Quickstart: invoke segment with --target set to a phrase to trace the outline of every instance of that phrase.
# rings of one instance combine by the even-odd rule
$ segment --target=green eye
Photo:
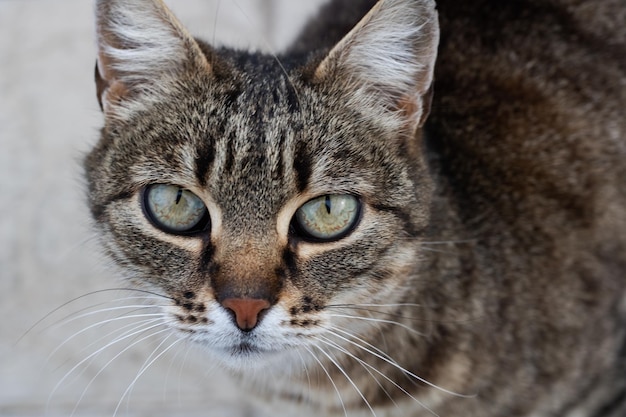
[[[201,232],[208,228],[210,221],[207,208],[201,199],[191,192],[179,186],[159,184],[147,186],[144,192],[144,211],[149,220],[158,228],[168,233],[186,235]]]
[[[305,238],[311,238],[315,240],[328,241],[337,240],[345,236],[354,229],[360,217],[360,202],[356,197],[349,195],[326,195],[313,199],[306,203],[298,209],[295,216],[296,228]]]

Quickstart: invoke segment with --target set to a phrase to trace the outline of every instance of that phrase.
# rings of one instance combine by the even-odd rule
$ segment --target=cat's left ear
[[[330,52],[317,68],[314,76],[317,81],[342,84],[350,96],[348,104],[370,115],[393,129],[409,130],[411,134],[423,125],[430,111],[433,77],[439,39],[438,19],[434,0],[380,0],[372,9]]]
[[[120,117],[121,114],[127,114],[140,103],[152,98],[157,98],[167,86],[163,78],[174,77],[185,71],[211,71],[210,65],[198,44],[161,0],[96,0],[96,16],[98,51],[96,70],[96,83],[99,103],[105,114]]]

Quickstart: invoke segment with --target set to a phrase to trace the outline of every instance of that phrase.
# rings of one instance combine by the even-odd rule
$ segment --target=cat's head
[[[91,209],[108,254],[124,269],[132,285],[160,294],[167,323],[181,335],[202,343],[235,367],[253,358],[302,349],[319,342],[329,330],[349,327],[356,332],[366,332],[376,324],[347,318],[368,306],[397,303],[415,282],[410,280],[419,263],[421,236],[428,225],[431,186],[420,143],[420,130],[428,113],[438,34],[436,14],[432,0],[385,0],[378,3],[349,34],[332,49],[311,57],[300,65],[273,56],[214,48],[193,39],[160,0],[100,0],[96,6],[99,50],[96,74],[98,97],[106,119],[99,142],[85,160]]]

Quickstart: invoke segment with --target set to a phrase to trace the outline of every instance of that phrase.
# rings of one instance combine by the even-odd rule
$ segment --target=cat
[[[89,204],[106,253],[124,270],[131,287],[160,295],[165,324],[179,337],[194,342],[241,380],[242,397],[256,397],[259,415],[502,417],[614,417],[626,415],[626,17],[623,0],[578,1],[574,0],[334,0],[324,6],[283,55],[216,48],[192,37],[161,0],[97,0],[98,56],[96,70],[97,96],[105,118],[100,140],[85,159]]]

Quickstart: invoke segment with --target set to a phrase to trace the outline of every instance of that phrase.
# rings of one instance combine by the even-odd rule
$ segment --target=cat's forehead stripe
[[[312,162],[310,157],[305,150],[305,144],[301,144],[297,146],[293,161],[293,168],[295,172],[296,182],[297,187],[299,192],[303,192],[308,186],[310,181],[312,166]]]
[[[197,152],[195,160],[195,174],[199,184],[202,188],[206,187],[209,173],[212,167],[215,157],[215,150],[214,141],[209,139],[204,139],[197,146]]]

